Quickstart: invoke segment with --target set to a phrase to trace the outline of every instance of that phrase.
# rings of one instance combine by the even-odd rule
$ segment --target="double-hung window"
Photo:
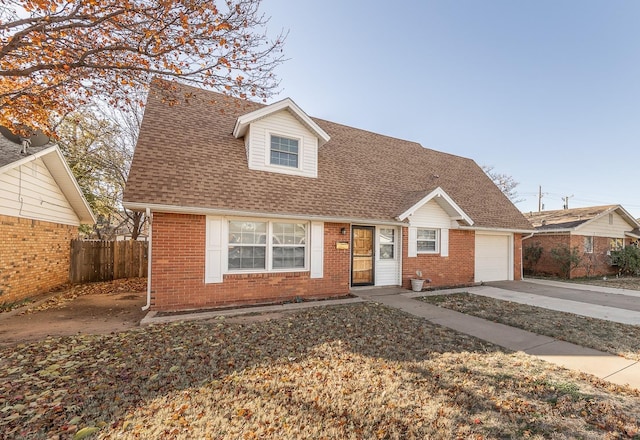
[[[435,253],[439,252],[438,239],[438,229],[417,228],[417,253]]]
[[[305,268],[305,262],[306,224],[302,223],[272,223],[272,269]]]
[[[298,168],[299,160],[299,143],[297,139],[294,139],[271,135],[270,144],[270,164],[295,168]]]
[[[291,222],[263,222],[232,220],[228,222],[228,271],[262,271],[296,269],[304,269],[306,265],[307,224]]]
[[[228,269],[233,270],[256,269],[266,269],[266,247],[267,222],[237,221],[230,221],[228,240],[229,244],[228,253]]]
[[[584,253],[593,253],[593,236],[584,236]]]

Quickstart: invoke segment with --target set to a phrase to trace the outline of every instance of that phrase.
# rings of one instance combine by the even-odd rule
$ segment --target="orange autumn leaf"
[[[261,98],[269,96],[277,86],[277,80],[270,73],[282,60],[283,35],[274,40],[265,34],[267,20],[258,9],[260,0],[232,0],[221,3],[209,0],[151,2],[144,0],[4,0],[3,5],[5,12],[0,19],[0,125],[22,124],[49,132],[53,120],[84,103],[97,99],[108,100],[116,107],[125,106],[132,91],[145,90],[152,77],[172,78],[223,91],[228,90],[237,95],[256,90]],[[229,70],[230,76],[221,76],[216,72],[219,65]],[[245,78],[241,85],[231,79],[240,74]],[[235,86],[229,89],[224,86],[231,83]]]

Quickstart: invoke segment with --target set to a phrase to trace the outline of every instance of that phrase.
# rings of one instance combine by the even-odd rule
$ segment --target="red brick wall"
[[[522,238],[522,234],[514,234],[514,280],[522,280],[522,266],[523,262],[522,257],[523,245]]]
[[[340,235],[340,228],[349,228],[348,224],[325,223],[324,244],[324,277],[320,279],[311,279],[308,272],[253,274],[228,274],[223,276],[223,283],[204,284],[205,272],[205,250],[206,216],[193,215],[154,213],[152,229],[152,310],[181,310],[222,306],[276,302],[291,300],[299,297],[307,299],[346,295],[349,291],[349,272],[350,250],[336,250],[336,241],[349,240],[348,235]]]
[[[427,254],[420,254],[416,257],[408,258],[408,233],[405,226],[402,231],[403,249],[403,263],[402,286],[410,289],[410,279],[415,278],[417,270],[421,270],[424,278],[431,279],[431,284],[425,284],[425,287],[442,287],[465,286],[474,284],[474,271],[475,237],[474,231],[462,230],[449,230],[449,257],[442,257],[438,254],[433,255]]]
[[[10,304],[53,289],[69,281],[70,247],[70,241],[78,236],[78,228],[73,226],[0,215],[0,304]]]
[[[540,245],[543,249],[542,255],[538,264],[532,267],[525,266],[525,270],[529,273],[543,275],[562,276],[559,264],[551,257],[551,250],[562,245],[568,246],[572,249],[576,246],[582,259],[581,265],[571,271],[570,278],[590,276],[599,276],[612,274],[616,274],[616,268],[609,265],[607,253],[609,249],[609,238],[605,237],[593,237],[593,253],[590,254],[584,253],[584,236],[580,235],[558,234],[556,235],[537,235],[524,241],[524,247],[535,244]]]

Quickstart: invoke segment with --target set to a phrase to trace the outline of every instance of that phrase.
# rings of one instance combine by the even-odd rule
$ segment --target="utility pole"
[[[539,185],[538,202],[538,212],[541,212],[543,208],[542,199],[543,195],[541,187],[541,185]]]
[[[567,210],[568,208],[569,210],[569,198],[573,197],[574,195],[572,194],[571,196],[567,196],[562,198],[563,202],[563,209]]]

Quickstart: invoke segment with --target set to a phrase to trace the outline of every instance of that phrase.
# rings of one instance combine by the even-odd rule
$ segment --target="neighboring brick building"
[[[21,146],[3,136],[7,132],[3,129],[0,139],[0,304],[11,304],[52,289],[65,283],[69,278],[70,240],[78,237],[78,226],[82,223],[94,223],[94,217],[85,200],[58,147],[48,144],[38,147],[29,147],[24,154]]]
[[[148,305],[154,310],[192,309],[345,295],[355,286],[408,286],[418,270],[431,280],[430,286],[470,285],[485,281],[521,279],[521,235],[533,232],[531,225],[473,160],[427,149],[421,145],[310,117],[289,99],[264,105],[172,83],[155,83],[151,89],[124,197],[125,208],[151,213],[151,288]],[[163,99],[165,90],[173,90],[173,106]]]
[[[619,204],[602,206],[538,212],[525,215],[536,228],[535,234],[526,238],[523,242],[524,250],[537,248],[542,251],[539,259],[535,264],[526,257],[524,261],[526,273],[543,275],[564,276],[559,261],[552,256],[552,250],[563,248],[576,251],[581,261],[578,266],[570,269],[569,277],[601,276],[618,273],[618,269],[610,264],[610,252],[629,245],[637,245],[640,237],[640,224]]]

